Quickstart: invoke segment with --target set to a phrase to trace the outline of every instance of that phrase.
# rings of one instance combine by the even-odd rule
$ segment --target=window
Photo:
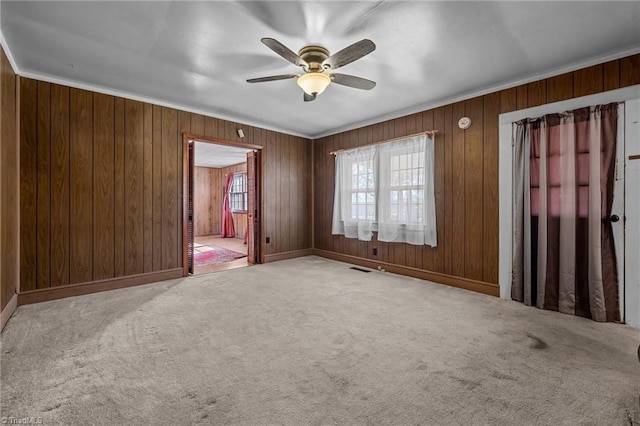
[[[388,214],[385,218],[391,221],[402,223],[419,223],[423,221],[424,215],[424,179],[425,159],[424,152],[420,152],[411,154],[393,153],[386,156],[380,161],[385,161],[389,170],[389,185],[385,192],[386,201],[389,207]]]
[[[247,184],[246,173],[234,173],[232,183],[230,190],[230,207],[233,212],[245,212],[248,210],[247,197]]]
[[[433,141],[424,135],[420,135],[397,141],[341,152],[336,155],[336,177],[332,233],[367,241],[371,240],[373,232],[377,232],[378,241],[397,242],[405,242],[416,245],[436,245],[435,205],[433,170]]]
[[[376,211],[375,206],[375,193],[373,160],[365,160],[363,161],[356,161],[351,164],[351,177],[352,181],[351,188],[351,195],[350,216],[352,220],[375,220]]]

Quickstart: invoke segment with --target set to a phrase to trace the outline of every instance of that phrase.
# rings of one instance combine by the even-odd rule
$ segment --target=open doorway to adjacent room
[[[195,275],[246,266],[261,262],[259,245],[260,239],[260,183],[261,179],[260,152],[261,147],[242,143],[206,139],[185,134],[185,189],[184,221],[186,234],[184,243],[185,273]]]

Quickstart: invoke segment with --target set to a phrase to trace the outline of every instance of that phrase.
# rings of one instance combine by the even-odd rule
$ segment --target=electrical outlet
[[[376,256],[377,256],[378,252],[377,248],[373,248],[373,255]]]
[[[266,239],[266,243],[269,244],[270,242],[270,237],[267,236]]]

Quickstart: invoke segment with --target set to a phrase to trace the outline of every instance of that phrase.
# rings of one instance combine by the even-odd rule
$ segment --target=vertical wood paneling
[[[203,135],[205,134],[204,125],[204,116],[198,114],[192,113],[191,116],[191,132],[196,135]]]
[[[631,56],[620,59],[620,87],[625,87],[633,85],[640,84],[640,53],[635,55]]]
[[[465,190],[464,199],[465,230],[464,239],[464,250],[465,267],[464,277],[482,281],[483,273],[483,205],[484,175],[483,166],[484,152],[483,133],[484,129],[483,98],[477,97],[465,102],[465,113],[471,120],[471,126],[464,133],[465,140],[464,171]]]
[[[443,133],[446,129],[445,124],[445,109],[442,107],[433,110],[433,122],[429,124],[428,115],[423,118],[425,130],[443,129],[435,135],[435,153],[434,164],[436,211],[437,241],[437,246],[434,250],[434,258],[433,271],[443,273],[444,271],[444,253],[443,246],[447,246],[444,239],[445,231],[445,225],[448,219],[445,213],[445,141],[443,137]]]
[[[153,252],[154,248],[153,239],[153,150],[153,105],[145,103],[143,111],[143,209],[143,268],[144,272],[153,272]]]
[[[91,92],[72,88],[70,94],[70,283],[92,282],[93,276],[93,183],[93,96]]]
[[[163,149],[162,146],[162,107],[154,105],[152,109],[152,134],[153,156],[152,160],[153,164],[153,178],[152,187],[153,197],[152,201],[153,209],[153,252],[152,257],[153,271],[159,271],[163,269],[162,264],[163,233],[162,222],[163,199],[162,184],[163,179],[162,158]]]
[[[94,215],[93,222],[94,242],[93,275],[96,280],[111,278],[115,276],[114,261],[115,202],[114,183],[115,148],[114,129],[114,97],[95,93],[94,98],[94,134],[93,179],[93,209]]]
[[[218,133],[218,122],[216,118],[210,117],[204,117],[204,135],[210,137],[215,137],[219,138],[220,137]]]
[[[144,169],[143,165],[144,153],[144,107],[142,103],[137,101],[125,100],[125,207],[125,253],[125,275],[132,275],[144,272],[144,265],[143,220],[144,216],[143,203],[143,177]]]
[[[518,86],[516,89],[516,106],[518,110],[527,108],[528,106],[528,89],[527,85],[521,85],[523,86]]]
[[[208,168],[200,167],[194,167],[193,205],[194,236],[198,237],[200,236],[213,235],[214,233],[211,228],[211,217],[213,209],[211,205],[211,196],[215,189],[214,185],[210,181],[210,174]]]
[[[14,295],[19,284],[19,265],[20,243],[18,231],[20,192],[17,186],[19,182],[20,166],[18,162],[19,148],[16,143],[18,139],[20,130],[17,125],[16,117],[21,112],[17,110],[19,89],[16,76],[1,45],[0,47],[0,201],[0,254],[0,310],[4,309]]]
[[[441,243],[444,247],[444,274],[452,274],[452,252],[453,226],[454,221],[453,214],[453,135],[453,108],[451,104],[444,107],[444,127],[443,131],[445,151],[444,159],[445,179],[444,183],[445,211],[445,218],[444,241]]]
[[[37,81],[28,79],[21,79],[20,102],[21,117],[20,124],[20,171],[21,175],[20,184],[20,260],[20,269],[21,291],[32,290],[36,288],[37,213],[36,209],[37,185]]]
[[[57,286],[69,284],[69,264],[70,257],[69,237],[70,221],[69,210],[70,184],[69,180],[70,168],[70,142],[69,135],[70,99],[69,88],[53,84],[51,91],[51,132],[52,136],[51,163],[51,286]],[[30,179],[28,175],[22,174],[21,179]],[[20,119],[25,119],[27,115],[23,115]]]
[[[573,73],[568,73],[552,77],[547,80],[547,88],[546,99],[548,103],[558,102],[569,99],[573,97]]]
[[[528,106],[529,108],[545,104],[546,102],[546,80],[542,80],[534,82],[528,84],[527,87]]]
[[[163,106],[162,111],[162,194],[163,199],[162,212],[162,231],[163,235],[162,248],[162,269],[170,269],[178,266],[178,261],[176,252],[178,224],[176,220],[176,211],[178,207],[177,192],[177,184],[178,180],[176,166],[178,160],[177,155],[176,139],[178,122],[177,111]]]
[[[278,158],[279,151],[276,143],[275,132],[266,130],[266,146],[264,154],[267,167],[267,177],[268,179],[265,194],[265,209],[267,229],[265,231],[265,237],[269,237],[270,241],[266,246],[266,254],[272,254],[277,252],[277,235],[276,231],[279,225],[278,218],[278,212],[275,200],[279,192],[279,181]],[[266,194],[270,194],[268,197]]]
[[[618,89],[620,86],[620,60],[615,60],[603,64],[603,73],[604,75],[603,80],[604,90],[606,91]]]
[[[601,64],[573,72],[574,80],[573,97],[579,97],[589,95],[603,91],[603,65]]]
[[[499,141],[499,127],[497,118],[500,112],[500,93],[492,93],[484,97],[483,121],[484,125],[484,166],[483,170],[484,182],[483,210],[484,214],[483,227],[483,282],[498,283],[498,261],[499,251],[498,243],[499,235],[498,198],[499,188],[498,171]]]
[[[115,98],[114,105],[114,140],[115,144],[114,151],[115,160],[114,167],[114,209],[115,215],[114,238],[114,271],[116,277],[125,276],[125,217],[126,213],[125,208],[125,112],[124,99],[120,98]]]
[[[51,164],[51,135],[50,114],[51,92],[49,83],[38,82],[37,118],[37,197],[36,201],[37,211],[37,222],[36,226],[37,232],[37,251],[36,255],[37,265],[36,288],[46,288],[50,286],[50,236],[51,184],[50,180]]]
[[[500,92],[500,101],[501,109],[500,113],[504,113],[514,111],[517,109],[517,94],[515,88],[511,88],[509,89],[505,89]]]
[[[130,275],[179,267],[182,261],[182,135],[186,132],[240,141],[235,129],[242,127],[246,133],[242,141],[264,144],[267,149],[265,175],[279,192],[272,193],[268,187],[263,212],[267,232],[274,243],[267,248],[270,253],[308,248],[311,244],[310,198],[311,172],[311,141],[223,120],[110,96],[23,78],[20,145],[23,161],[15,167],[20,170],[22,227],[19,231],[22,243],[18,253],[23,274],[23,291]],[[235,214],[239,237],[243,237],[246,221],[246,214]],[[220,211],[213,215],[219,224]],[[214,197],[220,202],[221,192]]]
[[[465,116],[465,107],[464,102],[460,102],[453,105],[453,123],[452,170],[452,211],[453,231],[451,243],[452,243],[452,274],[458,276],[464,276],[465,268],[465,211],[465,176],[466,172],[465,167],[465,136],[464,131],[457,126],[457,122],[461,117]]]

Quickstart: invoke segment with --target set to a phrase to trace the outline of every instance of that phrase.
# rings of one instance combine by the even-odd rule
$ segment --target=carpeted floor
[[[462,290],[380,272],[363,273],[349,269],[348,265],[312,256],[161,283],[20,307],[1,336],[1,417],[42,417],[44,424],[97,425],[145,424],[334,425],[426,425],[443,424],[628,425],[639,418],[640,366],[635,352],[640,339],[640,330],[621,325],[596,323],[585,319],[537,309]]]

